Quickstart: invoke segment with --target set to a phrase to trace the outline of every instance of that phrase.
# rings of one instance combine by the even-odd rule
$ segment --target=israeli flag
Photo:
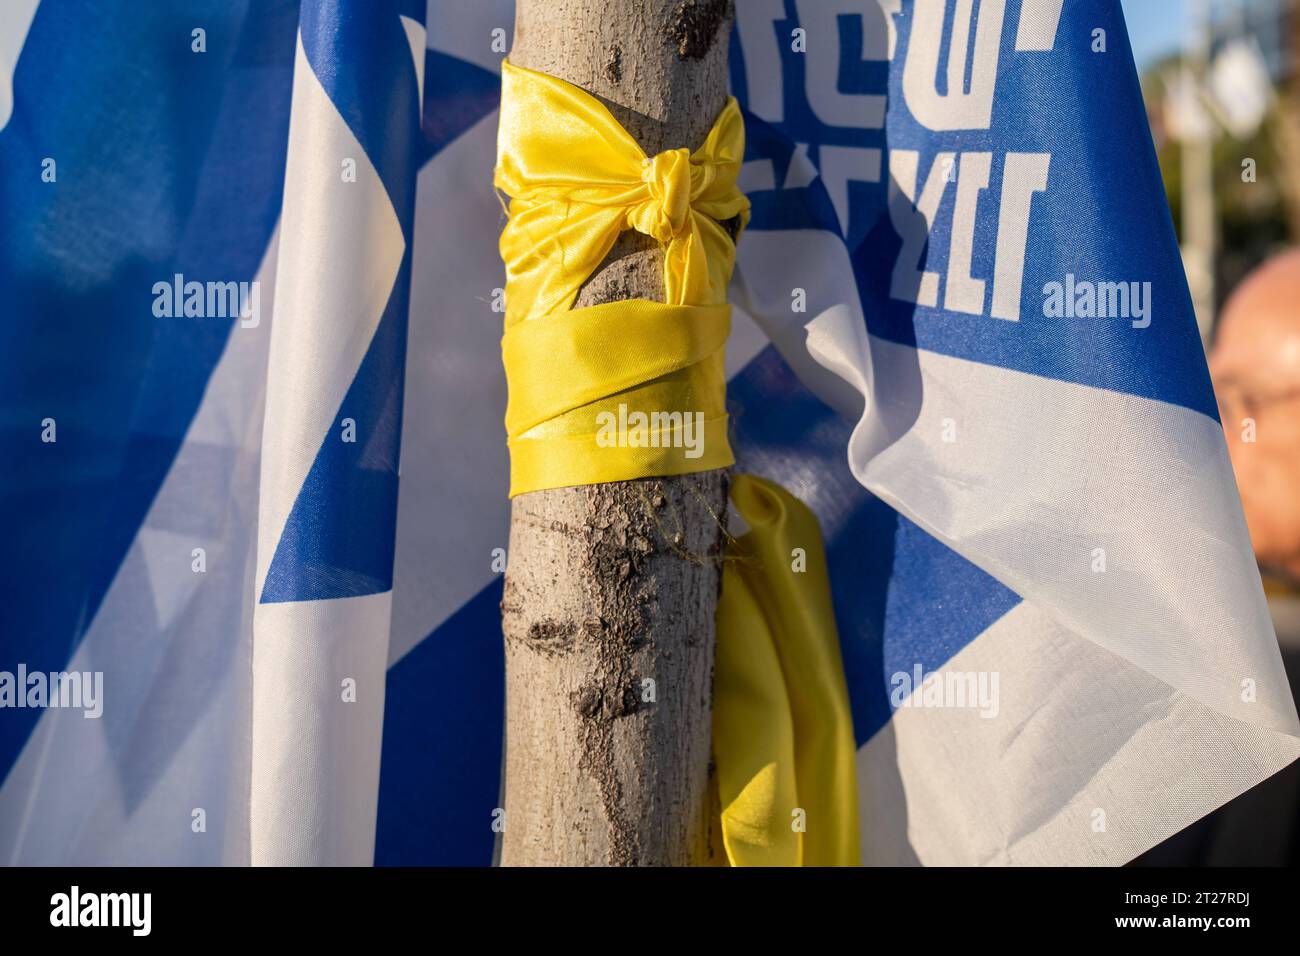
[[[499,608],[508,526],[499,203],[491,188],[500,66],[514,22],[510,0],[200,0],[143,6],[123,0],[14,0],[0,9],[0,519],[0,861],[11,864],[490,864],[499,802],[504,700]],[[1246,533],[1117,0],[738,0],[730,60],[732,89],[745,111],[752,223],[738,247],[728,391],[738,468],[781,482],[815,510],[824,532],[857,740],[864,864],[1121,864],[1300,757],[1300,732]]]

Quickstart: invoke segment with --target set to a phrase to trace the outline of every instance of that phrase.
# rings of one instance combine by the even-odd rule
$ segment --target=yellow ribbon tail
[[[820,528],[812,512],[781,486],[751,475],[736,475],[731,500],[751,529],[729,548],[718,607],[713,722],[713,747],[721,812],[720,827],[728,862],[734,866],[844,866],[860,864],[854,735]]]

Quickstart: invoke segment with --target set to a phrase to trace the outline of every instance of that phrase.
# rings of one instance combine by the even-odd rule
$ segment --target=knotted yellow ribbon
[[[734,243],[720,222],[739,217],[741,228],[748,219],[749,202],[735,185],[743,153],[743,122],[734,99],[730,99],[699,150],[671,149],[649,158],[600,102],[566,81],[505,63],[495,185],[511,198],[508,221],[499,243],[507,274],[505,334],[502,345],[509,388],[506,425],[511,453],[511,496],[544,488],[701,471],[733,463],[726,432],[724,349],[731,318],[726,292],[734,261]],[[571,310],[580,287],[605,259],[622,230],[640,231],[663,243],[665,303],[636,299]]]
[[[512,198],[500,248],[507,274],[503,354],[509,389],[506,424],[511,454],[511,495],[563,486],[698,472],[730,465],[723,358],[731,313],[725,294],[734,263],[734,244],[721,221],[748,222],[749,202],[735,185],[743,153],[743,123],[734,98],[728,101],[699,150],[669,149],[650,158],[597,100],[563,80],[504,63],[495,185]],[[752,529],[728,550],[718,611],[713,738],[724,848],[732,865],[836,865],[858,861],[853,734],[819,527],[809,510],[777,485],[741,474],[733,484],[732,499]],[[627,228],[651,236],[664,246],[664,303],[640,299],[572,309],[579,290]],[[807,568],[794,569],[789,561],[794,548],[805,549]],[[600,442],[608,424],[628,441]],[[694,435],[686,434],[686,414],[703,420]],[[632,424],[637,413],[647,417],[644,429]]]

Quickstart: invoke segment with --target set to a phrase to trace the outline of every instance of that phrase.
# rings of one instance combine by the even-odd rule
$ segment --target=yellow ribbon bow
[[[724,350],[731,318],[725,294],[734,263],[734,241],[720,223],[738,218],[741,229],[748,220],[749,201],[735,185],[743,154],[743,121],[734,99],[729,99],[700,149],[671,149],[649,158],[599,101],[563,80],[505,63],[495,185],[512,198],[499,247],[506,266],[506,322],[502,346],[509,388],[506,423],[511,453],[511,496],[543,488],[704,471],[733,463],[726,432]],[[641,232],[663,243],[665,303],[636,299],[571,310],[579,290],[627,228]]]
[[[750,204],[735,184],[743,153],[743,122],[734,99],[728,101],[699,150],[669,149],[650,158],[597,100],[565,81],[504,63],[495,185],[512,198],[500,247],[507,274],[503,357],[510,391],[506,422],[511,454],[511,496],[539,489],[698,472],[730,465],[723,356],[731,316],[725,293],[734,263],[734,242],[720,222],[748,223]],[[783,488],[742,474],[735,479],[731,498],[752,529],[728,549],[718,610],[713,739],[723,843],[731,865],[830,865],[854,863],[858,857],[853,734],[819,527],[813,514]],[[663,243],[665,303],[639,299],[571,309],[578,292],[625,229],[635,229]],[[638,442],[601,444],[601,419],[625,428],[638,413],[647,417]],[[698,450],[672,440],[685,437],[685,414],[699,414]],[[797,547],[805,550],[807,567],[795,571],[789,557]]]

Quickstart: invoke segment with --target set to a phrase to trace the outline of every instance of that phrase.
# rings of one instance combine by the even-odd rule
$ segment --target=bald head
[[[1234,291],[1224,308],[1209,361],[1228,444],[1254,548],[1260,561],[1300,579],[1300,248],[1275,256],[1252,272]]]
[[[1234,291],[1224,307],[1217,331],[1211,359],[1212,370],[1219,374],[1249,377],[1255,385],[1277,384],[1284,387],[1300,383],[1300,247],[1275,256],[1250,273]]]

